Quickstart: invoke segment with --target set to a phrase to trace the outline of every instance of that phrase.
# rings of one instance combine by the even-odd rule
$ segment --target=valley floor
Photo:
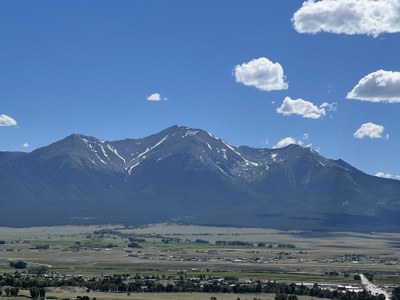
[[[125,294],[107,293],[94,292],[87,294],[91,299],[95,296],[97,300],[169,300],[210,300],[212,296],[219,300],[236,300],[240,298],[242,300],[275,300],[275,294],[225,294],[191,293],[153,293],[149,294],[139,293],[133,293],[129,295]],[[56,297],[59,299],[66,299],[64,298],[72,299],[83,294],[68,292],[62,293],[48,293],[47,297]],[[26,295],[21,297],[0,297],[0,299],[11,300],[26,300],[29,293],[28,291],[21,291],[21,295]],[[315,298],[307,296],[298,296],[298,300],[310,300]],[[317,298],[321,300],[325,298]]]
[[[159,278],[172,283],[181,276],[191,279],[204,281],[208,278],[232,278],[240,282],[253,281],[277,281],[291,283],[346,285],[361,286],[361,282],[354,278],[354,274],[363,273],[373,277],[375,285],[390,291],[392,287],[400,285],[400,257],[399,246],[400,234],[396,233],[309,232],[305,231],[280,231],[271,229],[186,226],[171,224],[159,224],[145,227],[127,228],[120,226],[75,226],[20,228],[0,228],[0,273],[13,273],[17,271],[27,274],[42,268],[47,276],[54,278],[94,277],[100,280],[116,274],[123,274],[128,277]],[[100,299],[210,299],[211,294],[174,294],[132,293],[129,297],[124,293],[110,295],[101,293],[95,298]],[[247,299],[260,298],[256,295],[219,294],[216,299]],[[17,270],[9,265],[14,261],[24,261],[27,265],[27,269]],[[270,295],[264,294],[260,299],[272,299]],[[94,297],[97,292],[91,292],[89,297]],[[53,295],[50,291],[47,296]]]

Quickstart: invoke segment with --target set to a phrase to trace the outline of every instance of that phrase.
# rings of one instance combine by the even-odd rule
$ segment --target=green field
[[[370,272],[375,274],[375,281],[379,283],[400,285],[400,255],[397,243],[400,234],[392,233],[371,233],[280,231],[271,229],[186,226],[160,224],[151,226],[138,228],[126,228],[119,226],[73,226],[22,228],[0,228],[0,239],[7,243],[0,245],[0,273],[15,272],[9,265],[9,261],[22,260],[28,263],[28,267],[43,265],[48,267],[51,272],[76,275],[122,274],[173,275],[183,271],[190,275],[204,274],[216,277],[232,276],[242,279],[274,280],[292,282],[319,282],[352,283],[354,274],[358,272]],[[228,246],[215,245],[216,241],[255,243],[250,246],[226,245]],[[142,248],[128,248],[129,238],[144,240],[138,243]],[[48,249],[35,249],[47,245]],[[203,243],[195,242],[202,239]]]

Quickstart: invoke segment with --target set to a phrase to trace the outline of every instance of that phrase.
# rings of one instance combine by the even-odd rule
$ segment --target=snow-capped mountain
[[[340,167],[340,165],[322,157],[311,149],[293,145],[285,151],[278,149],[257,149],[246,147],[233,147],[221,139],[206,131],[180,126],[174,126],[161,132],[142,139],[129,139],[111,142],[99,140],[95,138],[78,134],[73,134],[62,140],[49,146],[33,151],[32,155],[38,162],[43,163],[57,157],[67,156],[83,167],[87,168],[100,169],[125,173],[126,177],[132,174],[139,165],[145,161],[156,163],[177,155],[187,155],[193,160],[198,160],[207,168],[232,179],[243,180],[251,180],[266,173],[270,167],[304,155],[303,150],[310,151],[314,160],[322,166],[335,166]]]
[[[24,225],[115,222],[133,224],[172,220],[202,224],[286,227],[328,228],[351,221],[356,216],[358,224],[371,224],[378,219],[386,219],[384,226],[399,226],[397,218],[391,219],[392,213],[400,211],[400,182],[367,175],[341,160],[330,160],[309,148],[293,145],[279,149],[257,149],[244,146],[235,147],[206,131],[180,126],[173,126],[153,135],[139,139],[127,139],[119,141],[105,141],[78,134],[71,135],[62,140],[29,153],[0,152],[0,205],[8,217],[2,219],[1,225]]]

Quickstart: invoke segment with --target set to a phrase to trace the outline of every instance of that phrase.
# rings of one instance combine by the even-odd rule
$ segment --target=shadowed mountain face
[[[75,134],[55,143],[29,153],[9,152],[0,152],[0,202],[2,214],[0,225],[7,226],[118,223],[130,225],[169,221],[191,224],[214,225],[255,226],[296,229],[385,230],[400,230],[400,221],[397,217],[400,211],[400,181],[379,178],[365,174],[341,160],[326,159],[311,149],[293,145],[278,149],[258,149],[247,147],[234,147],[206,131],[178,126],[174,126],[148,137],[110,142]]]

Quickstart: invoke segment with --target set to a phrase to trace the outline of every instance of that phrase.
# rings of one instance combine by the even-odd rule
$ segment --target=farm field
[[[126,228],[118,226],[77,226],[18,228],[0,228],[0,239],[7,243],[0,246],[0,272],[10,272],[15,270],[9,267],[9,262],[15,260],[24,260],[31,266],[45,265],[55,272],[91,275],[121,273],[135,273],[169,275],[183,270],[191,274],[203,272],[218,275],[230,275],[245,279],[253,278],[267,280],[346,282],[352,282],[351,276],[346,277],[342,274],[361,272],[373,272],[379,282],[399,284],[400,256],[398,243],[400,235],[395,233],[352,233],[281,231],[269,229],[205,227],[158,224],[152,226],[137,228]],[[128,247],[130,240],[137,240],[140,248]]]
[[[400,285],[400,271],[399,234],[395,233],[308,232],[304,231],[282,231],[269,229],[253,228],[183,226],[174,224],[158,224],[144,227],[128,228],[121,226],[72,226],[21,228],[0,228],[0,273],[11,273],[17,270],[9,265],[14,261],[25,261],[28,268],[17,271],[28,274],[32,268],[45,267],[47,272],[73,277],[110,276],[114,274],[138,275],[148,278],[169,278],[175,276],[221,278],[236,278],[241,281],[252,280],[304,283],[357,284],[353,277],[357,273],[369,273],[374,275],[374,283],[382,285]],[[129,299],[158,299],[150,297],[157,295],[132,293]],[[210,299],[210,294],[194,294],[193,298],[181,298],[177,296],[172,299]],[[115,294],[116,299],[125,299],[126,294]],[[111,299],[108,294],[103,297],[100,293],[96,299]],[[227,295],[218,295],[218,299],[232,299]],[[169,299],[166,294],[159,299]],[[91,297],[95,297],[95,292],[91,292]],[[248,295],[244,299],[254,299]],[[49,290],[47,296],[53,295]],[[267,295],[263,299],[269,299]]]

